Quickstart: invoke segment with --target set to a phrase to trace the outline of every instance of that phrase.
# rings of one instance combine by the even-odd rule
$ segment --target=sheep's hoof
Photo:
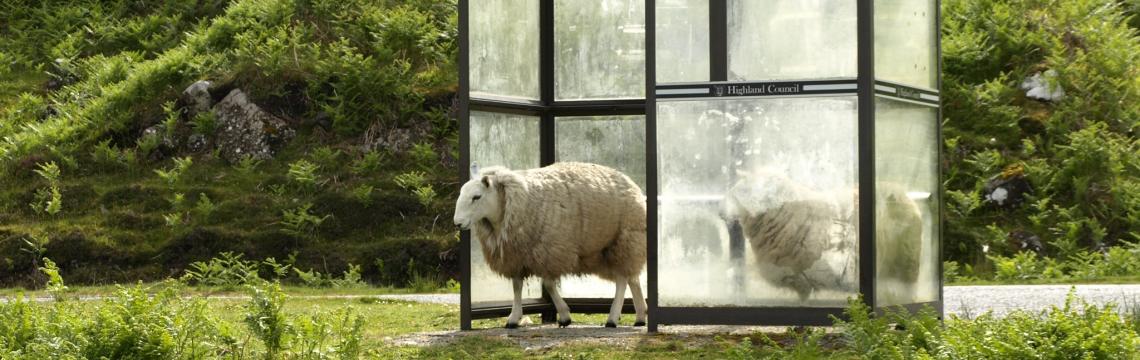
[[[516,329],[519,327],[518,323],[516,323],[508,322],[505,327],[507,329]]]
[[[571,319],[566,319],[564,320],[560,320],[558,323],[559,327],[561,328],[565,328],[569,326],[572,322]]]
[[[605,325],[605,327],[610,328],[615,328],[617,327],[616,323],[615,323],[611,321],[607,321]]]
[[[641,327],[646,325],[647,324],[643,321],[636,321],[633,326],[636,327]]]

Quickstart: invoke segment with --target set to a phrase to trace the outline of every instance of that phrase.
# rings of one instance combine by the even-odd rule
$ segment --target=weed
[[[38,189],[35,194],[34,201],[28,205],[38,214],[43,213],[55,215],[62,211],[62,196],[60,189],[61,174],[59,168],[54,161],[38,164],[38,169],[33,171],[48,182],[48,187]]]
[[[319,164],[327,169],[335,169],[342,154],[340,150],[327,146],[323,146],[313,150],[310,155],[310,156],[315,164]]]
[[[393,179],[397,186],[410,191],[423,186],[427,183],[426,174],[420,171],[412,171],[398,175]]]
[[[439,156],[430,143],[421,142],[413,145],[409,152],[416,165],[422,169],[428,170],[434,168],[439,162]]]
[[[244,155],[234,166],[235,170],[240,174],[247,177],[253,175],[256,169],[262,162],[262,160],[253,157],[249,155]]]
[[[375,151],[368,151],[361,158],[353,161],[350,165],[350,169],[351,173],[360,176],[376,173],[379,169],[383,160],[383,154]]]
[[[317,230],[324,221],[332,217],[329,215],[319,216],[311,213],[312,203],[305,204],[293,209],[285,209],[282,214],[282,220],[278,223],[283,226],[283,231],[292,235],[304,237],[311,237],[315,235]]]
[[[198,200],[193,209],[193,212],[197,221],[206,222],[210,221],[211,216],[217,207],[205,193],[200,193]]]
[[[292,269],[292,263],[286,263],[278,262],[274,257],[269,257],[262,261],[262,265],[269,267],[270,271],[273,275],[275,280],[279,281],[289,275],[289,270]]]
[[[246,306],[245,324],[250,331],[265,346],[267,358],[274,358],[289,345],[287,335],[293,329],[293,325],[284,312],[285,295],[279,284],[270,283],[250,287],[251,300]]]
[[[183,174],[186,173],[193,164],[193,159],[190,157],[174,158],[174,166],[168,169],[155,169],[154,171],[159,177],[165,181],[168,187],[172,189],[181,182]]]
[[[61,275],[60,270],[56,264],[48,258],[44,257],[43,262],[44,266],[38,269],[47,277],[46,289],[56,301],[64,300],[64,293],[68,291],[68,287],[64,283],[63,277]]]
[[[217,286],[229,289],[234,289],[240,286],[256,284],[263,282],[258,273],[259,262],[244,260],[243,255],[230,252],[224,252],[208,261],[191,263],[182,278],[187,283],[209,286]]]
[[[217,126],[217,119],[215,114],[211,111],[207,111],[205,112],[201,112],[195,115],[190,121],[190,125],[194,132],[200,134],[209,136],[215,133]]]
[[[296,184],[301,189],[310,191],[315,189],[319,184],[319,178],[317,174],[321,166],[307,160],[301,159],[289,164],[288,176],[292,183]]]
[[[418,187],[412,191],[415,196],[420,204],[426,208],[430,208],[430,206],[434,201],[437,195],[431,184],[426,186]]]
[[[141,137],[136,140],[136,146],[138,151],[145,156],[148,156],[156,150],[162,141],[161,136],[157,134],[148,134]]]
[[[371,186],[366,184],[361,185],[356,187],[351,190],[351,197],[359,203],[365,207],[369,207],[373,203],[372,194],[375,189]]]

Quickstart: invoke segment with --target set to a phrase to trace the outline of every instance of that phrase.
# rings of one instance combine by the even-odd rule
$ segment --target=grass
[[[1112,309],[1087,305],[1072,295],[1063,308],[1055,308],[1044,313],[1014,313],[1002,318],[983,315],[973,319],[961,319],[951,315],[943,324],[930,314],[915,316],[898,315],[870,316],[867,308],[856,301],[847,310],[850,320],[827,329],[809,328],[803,332],[711,334],[703,333],[635,334],[627,338],[601,336],[551,337],[523,330],[506,337],[500,332],[471,331],[432,346],[396,345],[395,338],[415,333],[456,331],[460,322],[458,305],[428,304],[378,298],[370,295],[405,292],[400,289],[359,289],[338,294],[363,296],[358,298],[313,298],[318,290],[291,288],[285,290],[292,296],[281,300],[281,312],[288,315],[294,326],[304,326],[303,319],[338,319],[327,315],[348,312],[359,317],[362,327],[359,337],[361,359],[495,359],[518,358],[561,359],[684,359],[707,358],[747,359],[758,358],[789,359],[923,358],[923,353],[939,358],[1056,358],[1059,353],[1090,358],[1133,358],[1140,349],[1140,340],[1135,331],[1140,326],[1136,301],[1127,303],[1123,321]],[[218,324],[254,356],[262,347],[260,342],[249,340],[255,334],[244,325],[249,320],[251,300],[243,298],[198,297],[183,304],[201,301],[211,322]],[[29,305],[44,311],[72,314],[67,316],[107,316],[106,308],[131,309],[143,325],[149,310],[144,307],[123,308],[122,292],[104,287],[80,287],[71,294],[113,295],[121,298],[84,301],[40,302]],[[573,314],[577,326],[597,327],[601,334],[611,331],[600,328],[606,314]],[[503,318],[475,321],[475,329],[500,328]],[[180,297],[211,294],[211,289],[181,288]],[[149,291],[161,291],[162,284],[141,287]],[[622,321],[627,327],[632,321],[632,315],[624,315]],[[4,324],[0,324],[0,340],[6,339]],[[19,290],[5,288],[0,294],[13,294]],[[5,315],[4,305],[0,304],[0,315]],[[82,321],[71,317],[69,322]]]
[[[331,297],[338,296],[361,297],[380,295],[391,295],[421,293],[425,293],[417,289],[386,286],[382,287],[369,286],[350,288],[320,288],[292,285],[285,285],[281,288],[289,297]],[[121,285],[70,286],[66,296],[75,297],[101,297],[113,295]],[[190,296],[239,296],[248,294],[243,288],[194,286],[186,288],[185,295]],[[0,298],[13,297],[22,294],[28,297],[37,298],[49,298],[52,296],[44,289],[31,290],[20,288],[0,288]],[[455,293],[454,291],[444,288],[440,288],[426,293]],[[140,283],[147,288],[160,284],[156,282]]]

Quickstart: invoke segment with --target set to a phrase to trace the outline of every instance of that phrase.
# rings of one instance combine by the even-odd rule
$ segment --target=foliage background
[[[152,280],[178,274],[189,264],[229,250],[256,259],[293,257],[297,268],[338,274],[358,264],[366,281],[400,286],[427,275],[441,281],[456,272],[455,232],[446,225],[458,180],[455,173],[457,125],[451,117],[456,75],[456,4],[454,0],[205,0],[187,1],[77,0],[0,0],[0,205],[0,285],[33,285],[41,256],[54,258],[68,278],[77,283]],[[1140,262],[1140,207],[1140,147],[1136,132],[1140,118],[1139,0],[944,0],[943,9],[946,254],[956,277],[1015,277],[1037,270],[1060,277],[1089,275],[1088,264]],[[177,93],[198,79],[212,79],[220,95],[240,87],[260,106],[290,122],[301,134],[272,161],[228,165],[213,153],[160,146],[142,130],[167,122],[175,132],[211,134],[210,118],[187,118],[178,111]],[[1020,86],[1025,78],[1049,71],[1068,96],[1052,102],[1028,98]],[[989,202],[985,196],[1000,184],[1022,188],[1012,203]],[[36,172],[57,163],[59,178],[50,179]],[[1118,265],[1111,274],[1134,275],[1136,269]],[[48,204],[59,198],[59,212],[48,212]],[[192,163],[180,171],[176,158]]]

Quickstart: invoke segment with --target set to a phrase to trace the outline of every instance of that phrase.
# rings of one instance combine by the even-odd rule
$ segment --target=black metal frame
[[[675,97],[659,90],[690,91],[706,91],[709,97],[734,96],[732,87],[762,88],[771,85],[797,86],[796,93],[769,94],[745,91],[742,96],[769,96],[849,94],[858,98],[858,176],[860,197],[874,200],[875,184],[875,102],[878,97],[936,107],[936,121],[941,121],[941,21],[940,0],[935,0],[935,28],[938,77],[934,89],[922,89],[875,79],[874,32],[874,0],[857,0],[857,78],[848,80],[753,82],[728,82],[728,0],[710,0],[710,82],[695,84],[656,84],[656,21],[655,0],[645,0],[645,47],[646,91],[644,100],[556,101],[554,91],[554,0],[540,0],[540,100],[531,102],[496,99],[471,99],[469,92],[468,0],[459,0],[459,60],[460,178],[466,178],[470,162],[469,115],[472,110],[540,116],[540,159],[543,166],[554,163],[555,145],[554,122],[556,116],[593,115],[645,115],[647,215],[647,276],[648,330],[655,333],[660,325],[677,324],[772,325],[831,325],[831,316],[842,317],[843,308],[775,307],[660,307],[658,301],[658,204],[655,200],[659,192],[658,178],[656,100]],[[470,234],[464,230],[461,235],[461,329],[470,329],[472,320],[505,316],[511,311],[509,302],[471,304]],[[875,307],[875,216],[859,216],[859,290],[865,302],[881,313],[888,307]],[[566,298],[572,312],[607,313],[612,299],[584,299]],[[543,289],[543,299],[524,301],[524,313],[540,313],[545,323],[554,321],[555,310]],[[940,203],[945,193],[940,183],[937,192],[938,197],[936,227],[939,238],[937,251],[940,259],[944,248],[943,230],[944,212]],[[937,301],[890,306],[914,312],[928,305],[943,313],[942,281],[940,276]],[[937,126],[939,179],[942,178],[942,130]],[[859,214],[874,214],[875,201],[860,201]],[[743,251],[743,240],[735,239],[730,244],[731,251]],[[624,312],[633,311],[631,302],[627,299]],[[943,271],[940,260],[936,268],[939,274]]]

